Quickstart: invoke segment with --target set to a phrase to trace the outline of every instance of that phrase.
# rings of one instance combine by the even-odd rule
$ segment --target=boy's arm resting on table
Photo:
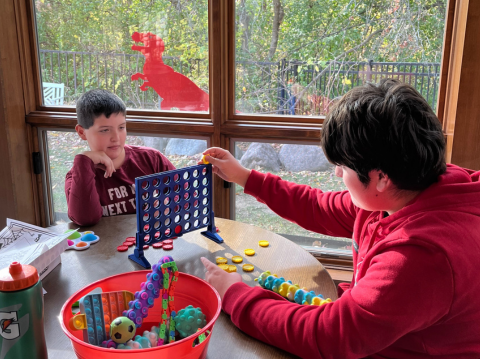
[[[322,306],[299,305],[286,300],[275,293],[259,287],[251,288],[243,283],[236,283],[227,290],[222,302],[223,310],[230,315],[232,322],[244,332],[260,340],[304,358],[356,358],[365,357],[381,351],[408,333],[422,329],[435,323],[448,313],[453,297],[453,275],[451,267],[445,255],[416,246],[399,246],[391,250],[377,255],[365,276],[351,290],[347,290],[340,299]],[[390,273],[397,273],[393,279]]]
[[[352,203],[348,191],[340,192],[323,192],[319,189],[314,189],[307,185],[300,185],[283,180],[278,176],[269,173],[265,174],[252,170],[244,189],[245,193],[253,196],[260,202],[264,203],[271,209],[280,216],[297,224],[308,230],[320,233],[334,236],[351,237],[353,232],[353,225],[355,220],[357,208]]]
[[[95,166],[92,160],[88,157],[84,155],[77,155],[74,159],[74,163],[72,169],[67,173],[65,181],[65,188],[68,210],[68,216],[72,221],[81,226],[89,226],[98,223],[102,216],[102,209],[95,183]]]

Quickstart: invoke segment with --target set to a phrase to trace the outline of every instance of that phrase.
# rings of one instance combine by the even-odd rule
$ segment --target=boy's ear
[[[87,140],[85,133],[85,129],[81,126],[77,124],[75,128],[75,129],[79,136],[82,140]]]
[[[392,183],[388,176],[384,173],[382,171],[374,170],[373,173],[376,183],[376,188],[378,192],[384,192],[391,187]]]

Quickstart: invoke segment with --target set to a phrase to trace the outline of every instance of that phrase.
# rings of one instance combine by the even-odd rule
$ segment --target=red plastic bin
[[[145,349],[125,350],[114,350],[95,346],[83,341],[82,330],[72,331],[68,324],[72,316],[72,304],[98,287],[104,292],[126,290],[134,293],[140,290],[141,283],[146,281],[146,275],[152,271],[145,270],[125,273],[108,277],[93,283],[73,294],[61,308],[61,325],[64,332],[71,340],[75,353],[79,359],[102,359],[127,358],[144,359],[151,358],[202,359],[206,357],[209,341],[212,334],[214,324],[221,312],[221,301],[218,292],[207,282],[194,276],[180,272],[174,295],[174,303],[177,311],[189,305],[201,308],[202,312],[206,315],[207,325],[200,331],[191,336],[163,346]],[[157,298],[153,307],[149,309],[148,317],[144,319],[143,325],[136,330],[136,335],[142,335],[145,330],[150,330],[153,325],[158,326],[162,313],[162,305],[161,298]],[[193,348],[194,339],[208,330],[212,333],[201,343]]]

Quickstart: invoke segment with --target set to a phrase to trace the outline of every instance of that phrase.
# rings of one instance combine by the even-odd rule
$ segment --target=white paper
[[[66,238],[72,234],[71,232],[58,235],[44,228],[39,227],[16,220],[7,219],[7,226],[0,233],[0,269],[7,267],[14,261],[18,261],[22,264],[29,264],[35,266],[39,272],[41,271],[56,259],[68,246]]]

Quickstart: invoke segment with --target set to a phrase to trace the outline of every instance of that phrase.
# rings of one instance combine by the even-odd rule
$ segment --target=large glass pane
[[[235,156],[244,167],[278,175],[285,180],[301,184],[305,184],[315,188],[319,188],[324,191],[341,191],[346,189],[342,179],[335,176],[334,167],[326,159],[321,148],[314,145],[300,145],[273,143],[274,144],[264,143],[235,142],[234,151]],[[331,249],[340,251],[344,250],[346,255],[351,255],[351,239],[341,238],[336,238],[309,231],[292,222],[286,220],[277,215],[264,204],[257,202],[255,198],[244,193],[241,186],[235,185],[235,219],[242,222],[251,224],[280,234],[303,246],[314,247],[321,249]]]
[[[86,141],[81,140],[76,132],[52,131],[47,131],[48,158],[50,177],[49,185],[53,201],[54,222],[69,222],[67,214],[67,204],[65,194],[65,177],[68,171],[72,168],[74,157],[81,152],[90,150]],[[164,154],[176,168],[180,168],[190,166],[194,166],[201,157],[203,152],[207,147],[207,141],[205,140],[178,138],[155,137],[149,136],[132,136],[127,136],[126,144],[140,146],[155,148]]]
[[[345,93],[353,87],[368,82],[376,82],[385,77],[397,78],[414,86],[425,98],[432,107],[436,107],[447,0],[293,0],[237,0],[235,21],[236,37],[235,49],[236,72],[235,83],[236,109],[238,113],[293,116],[297,115],[316,116],[325,115],[333,99]]]
[[[44,104],[50,106],[73,106],[81,94],[88,90],[98,88],[110,90],[123,99],[129,108],[205,112],[209,109],[208,102],[208,0],[157,0],[153,1],[79,0],[66,1],[50,0],[34,0]]]

